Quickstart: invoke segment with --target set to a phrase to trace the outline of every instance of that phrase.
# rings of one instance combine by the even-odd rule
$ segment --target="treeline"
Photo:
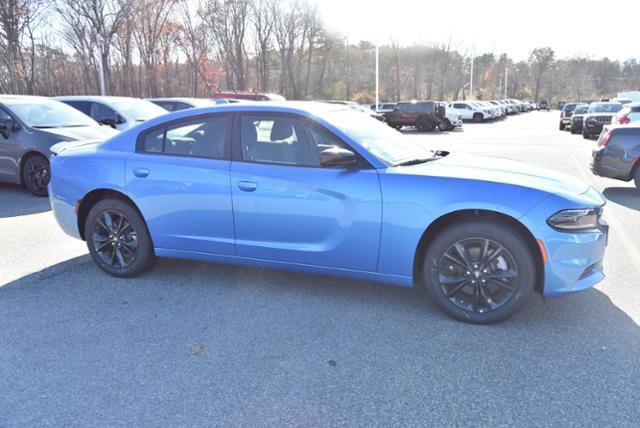
[[[316,5],[310,0],[94,0],[0,0],[0,92],[49,95],[100,93],[101,69],[107,94],[143,97],[162,96],[207,96],[218,90],[244,90],[279,93],[290,99],[350,99],[361,102],[373,102],[375,83],[375,46],[366,40],[357,42],[327,31]],[[640,89],[640,63],[636,58],[621,62],[608,59],[572,58],[557,59],[551,48],[535,48],[526,61],[515,61],[506,54],[485,53],[472,56],[469,51],[447,44],[402,46],[391,40],[380,48],[380,100],[421,99],[462,99],[469,98],[471,69],[473,69],[473,98],[488,99],[502,97],[506,78],[508,97],[528,99],[580,100],[615,95],[616,91]]]

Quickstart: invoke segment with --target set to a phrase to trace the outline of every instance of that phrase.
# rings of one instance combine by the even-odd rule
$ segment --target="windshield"
[[[23,101],[6,103],[7,107],[22,121],[29,126],[35,128],[48,128],[69,127],[92,126],[99,126],[94,120],[76,109],[61,102],[53,100],[44,99],[31,102],[25,102]]]
[[[166,113],[167,111],[153,103],[145,100],[131,98],[131,99],[112,101],[110,102],[117,111],[122,115],[137,121],[144,121]]]
[[[589,108],[589,113],[615,113],[619,111],[623,108],[622,104],[618,103],[598,103],[592,104]]]
[[[583,114],[587,112],[588,110],[588,106],[579,106],[575,108],[574,114]]]
[[[322,113],[322,117],[358,143],[366,150],[386,164],[391,165],[407,160],[414,159],[432,158],[435,154],[382,122],[370,117],[351,110],[336,110]]]

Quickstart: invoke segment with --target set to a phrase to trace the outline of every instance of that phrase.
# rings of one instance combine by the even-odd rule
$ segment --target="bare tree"
[[[529,61],[533,71],[535,87],[534,94],[534,99],[537,103],[539,95],[542,78],[546,72],[550,70],[554,62],[555,56],[554,51],[549,47],[543,47],[541,48],[537,48],[532,51],[530,55]]]
[[[42,0],[0,0],[0,39],[4,54],[5,63],[9,81],[8,90],[13,93],[18,93],[19,88],[17,64],[19,55],[21,50],[21,42],[25,31],[35,20],[42,6]]]
[[[246,83],[248,63],[246,45],[247,33],[249,21],[249,0],[206,0],[201,9],[201,17],[213,35],[222,62],[228,74],[228,83],[235,89],[243,90],[247,87]]]
[[[251,21],[253,29],[255,50],[256,60],[257,90],[262,91],[267,91],[270,77],[270,55],[275,22],[274,11],[274,0],[256,0],[251,5]]]

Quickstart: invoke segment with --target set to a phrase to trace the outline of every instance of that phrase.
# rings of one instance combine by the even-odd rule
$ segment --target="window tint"
[[[417,105],[412,103],[407,103],[403,104],[399,104],[397,105],[397,109],[402,113],[406,114],[415,113],[417,112]]]
[[[171,155],[176,155],[215,158],[219,159],[224,158],[228,116],[217,116],[183,121],[154,130],[144,135],[142,145],[143,151],[151,153],[163,153]]]
[[[91,117],[95,119],[96,121],[100,122],[104,120],[111,120],[118,124],[118,116],[116,112],[111,108],[99,103],[91,103],[90,113]]]
[[[9,113],[4,110],[5,109],[0,108],[0,120],[4,121],[8,121],[12,120],[12,118],[9,114]]]
[[[320,167],[320,151],[333,146],[343,146],[341,142],[334,136],[300,119],[281,116],[255,115],[243,115],[241,119],[241,138],[243,159],[248,161],[263,162],[290,165]]]
[[[464,104],[460,103],[456,103],[455,105],[454,103],[454,108],[459,109],[465,109],[468,107]]]
[[[183,110],[185,109],[192,108],[192,106],[185,103],[180,102],[176,102],[173,107],[173,111]]]
[[[168,111],[174,111],[175,109],[174,103],[173,102],[157,101],[153,103],[163,108]]]
[[[86,101],[78,101],[73,100],[69,101],[62,101],[69,105],[79,110],[83,113],[90,116],[91,114],[90,109],[91,111],[91,103]]]
[[[162,153],[163,144],[164,138],[164,128],[158,128],[160,129],[153,130],[145,135],[143,139],[143,151],[151,153]]]

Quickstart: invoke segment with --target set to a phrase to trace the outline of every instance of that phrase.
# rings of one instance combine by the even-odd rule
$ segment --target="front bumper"
[[[585,121],[583,124],[583,128],[584,132],[585,133],[589,135],[599,135],[601,132],[605,124],[600,122],[589,121]]]
[[[547,261],[544,265],[544,282],[542,292],[543,296],[559,296],[587,289],[602,281],[605,276],[602,265],[608,238],[608,223],[602,219],[597,229],[585,231],[567,232],[557,230],[548,225],[546,221],[550,215],[563,209],[602,206],[605,202],[604,198],[596,189],[590,188],[584,193],[576,196],[573,201],[554,195],[547,198],[536,206],[521,219],[533,233],[535,238],[543,244],[547,255]]]

